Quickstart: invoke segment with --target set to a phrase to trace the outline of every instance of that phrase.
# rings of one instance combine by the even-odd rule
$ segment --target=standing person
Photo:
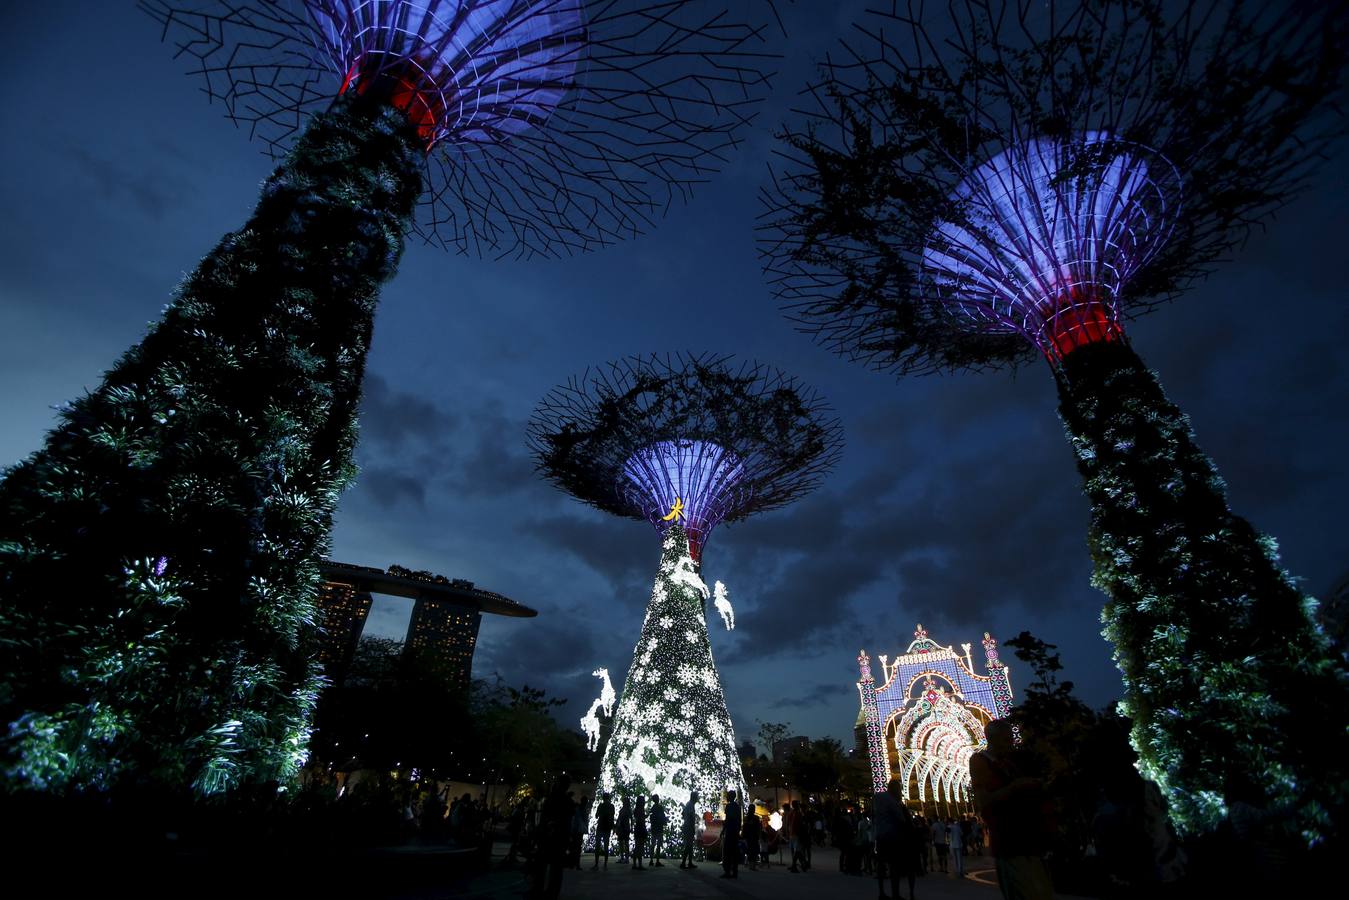
[[[574,810],[571,823],[570,846],[570,857],[569,866],[580,871],[583,852],[583,843],[585,834],[588,828],[590,809],[590,798],[586,795],[582,795],[581,799]]]
[[[517,858],[520,852],[525,829],[528,800],[523,800],[515,805],[510,816],[507,830],[510,838],[510,845],[506,859],[507,864],[513,863]]]
[[[948,830],[946,824],[938,814],[934,817],[931,829],[932,842],[935,850],[938,864],[942,873],[948,873]]]
[[[811,867],[811,817],[805,807],[801,806],[801,800],[792,800],[792,811],[797,815],[792,820],[792,833],[796,840],[796,860],[792,865],[801,866],[801,872],[807,872]]]
[[[1011,722],[996,718],[986,726],[987,749],[972,755],[970,764],[974,803],[987,828],[990,854],[994,857],[1000,890],[1005,900],[1053,900],[1053,886],[1043,855],[1049,843],[1049,828],[1043,811],[1044,791],[1039,780],[1027,775],[1015,755]]]
[[[530,893],[545,900],[556,900],[560,894],[563,867],[567,864],[567,851],[573,811],[573,805],[568,796],[569,777],[564,774],[558,776],[549,795],[544,803],[538,828],[538,840],[534,868],[533,886]]]
[[[955,873],[960,878],[965,878],[964,859],[964,853],[967,839],[962,819],[949,819],[948,823],[949,839]]]
[[[922,828],[920,836],[921,838],[919,851],[921,864],[920,870],[922,875],[926,875],[935,868],[935,855],[932,842],[931,826],[926,817],[919,816],[916,823]]]
[[[693,861],[695,843],[697,831],[696,824],[698,816],[697,807],[699,796],[698,791],[693,791],[682,810],[682,825],[683,853],[680,868],[685,869],[697,868]]]
[[[972,818],[973,839],[974,851],[977,855],[982,856],[984,851],[984,832],[982,824],[978,818]]]
[[[757,803],[751,799],[747,804],[745,812],[742,831],[743,839],[747,854],[747,860],[751,869],[758,870],[760,836],[762,822],[757,812]]]
[[[634,869],[643,869],[643,859],[647,838],[647,822],[645,804],[645,795],[638,795],[632,815],[632,820],[634,836],[634,843],[632,856]]]
[[[900,899],[899,882],[901,875],[908,877],[909,900],[915,899],[915,878],[917,870],[918,828],[901,798],[902,789],[899,779],[891,779],[885,791],[875,795],[873,807],[873,824],[876,842],[876,870],[879,899],[886,900],[884,888],[887,870],[891,885],[891,896],[896,900]]]
[[[865,875],[873,875],[874,839],[871,811],[865,810],[858,820],[854,844],[855,843],[857,858],[860,863],[860,871]]]
[[[727,791],[727,800],[722,831],[723,878],[737,878],[739,857],[742,815],[741,806],[737,800],[736,791]]]
[[[614,827],[615,809],[611,801],[609,793],[604,793],[597,808],[595,841],[594,848],[595,859],[591,870],[599,869],[600,855],[603,851],[604,861],[604,867],[607,871],[607,862],[609,857],[611,836]]]
[[[783,830],[786,836],[790,857],[790,867],[788,871],[792,873],[799,873],[797,862],[796,820],[799,814],[799,801],[792,801],[791,805],[784,804],[783,811]]]
[[[632,811],[629,798],[625,796],[621,799],[621,804],[616,823],[616,830],[619,842],[620,863],[625,864],[629,863],[629,842],[632,820]]]
[[[652,809],[650,814],[651,832],[650,840],[651,848],[651,864],[657,867],[663,867],[661,859],[664,848],[667,817],[662,804],[658,795],[652,795]]]

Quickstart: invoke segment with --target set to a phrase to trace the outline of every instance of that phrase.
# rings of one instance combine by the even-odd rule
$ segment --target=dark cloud
[[[392,388],[385,377],[375,372],[368,372],[364,381],[360,410],[361,436],[369,450],[394,453],[421,446],[444,447],[457,424],[454,415],[422,395]]]
[[[803,691],[798,692],[794,690],[794,685],[789,684],[784,687],[785,695],[767,705],[773,709],[782,709],[815,706],[826,703],[835,703],[856,697],[856,692],[849,684],[837,682],[821,682]]]
[[[645,583],[648,593],[653,582],[660,555],[659,538],[651,527],[635,521],[620,520],[606,515],[595,515],[584,518],[573,515],[555,515],[526,520],[517,525],[518,531],[543,543],[555,552],[563,553],[581,561],[616,589],[629,589],[636,583]]]
[[[426,501],[426,486],[421,479],[400,470],[374,465],[367,465],[362,467],[356,483],[362,488],[362,496],[369,498],[378,505],[386,509],[392,509],[405,502],[424,509]]]
[[[73,168],[104,199],[115,202],[127,201],[153,220],[162,220],[168,210],[181,205],[191,190],[190,183],[167,172],[161,167],[127,166],[90,151],[86,144],[72,142],[64,148]]]

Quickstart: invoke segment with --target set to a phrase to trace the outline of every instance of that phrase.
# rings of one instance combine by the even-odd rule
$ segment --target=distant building
[[[757,758],[757,754],[755,745],[753,741],[746,738],[738,748],[738,754],[743,764],[753,763]]]
[[[325,572],[325,580],[321,583],[317,603],[322,628],[318,655],[328,677],[335,683],[341,682],[350,667],[372,603],[372,595],[367,591],[357,589],[353,581],[336,575],[327,576]]]
[[[392,565],[386,571],[328,560],[320,566],[324,580],[317,598],[323,635],[320,654],[328,676],[339,684],[349,667],[372,604],[372,593],[408,598],[415,602],[404,644],[405,658],[415,654],[426,667],[453,684],[467,686],[471,678],[472,662],[482,612],[515,617],[534,617],[538,612],[501,595],[474,587],[474,583]]]
[[[809,749],[810,741],[806,736],[797,735],[774,742],[773,747],[773,764],[779,766],[785,764],[797,749]]]

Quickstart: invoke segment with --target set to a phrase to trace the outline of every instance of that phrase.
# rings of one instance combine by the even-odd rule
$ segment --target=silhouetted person
[[[793,851],[793,865],[789,871],[798,872],[804,872],[809,870],[811,866],[811,825],[808,812],[798,801],[794,800],[792,804],[793,817],[792,821]]]
[[[973,755],[970,762],[972,785],[975,805],[987,825],[991,853],[994,857],[999,885],[1005,900],[1042,900],[1053,897],[1052,881],[1043,857],[1049,842],[1048,828],[1043,809],[1044,791],[1040,781],[1027,775],[1016,758],[1011,723],[1004,719],[995,719],[986,726],[987,749]]]
[[[693,861],[697,829],[696,825],[698,816],[697,807],[699,796],[698,791],[693,791],[682,810],[682,837],[684,848],[680,869],[691,869],[696,867]]]
[[[874,873],[874,847],[875,843],[874,830],[874,808],[871,812],[864,811],[858,821],[855,836],[855,845],[857,850],[861,874],[870,875]]]
[[[742,811],[735,791],[728,791],[726,808],[722,831],[723,855],[723,878],[737,878],[740,846]]]
[[[632,857],[634,868],[639,869],[644,868],[643,861],[647,838],[647,822],[645,806],[645,796],[640,794],[637,798],[632,817],[634,836],[634,845]]]
[[[556,900],[560,894],[562,879],[562,871],[568,861],[568,851],[573,811],[573,805],[568,796],[569,777],[564,774],[558,776],[543,806],[538,829],[539,835],[536,856],[534,885],[531,894],[544,900]]]
[[[938,864],[942,873],[948,873],[949,832],[946,824],[939,815],[934,817],[931,827],[932,842],[935,849]]]
[[[575,806],[571,822],[569,852],[569,866],[578,870],[581,868],[581,861],[583,853],[583,843],[585,834],[588,827],[590,810],[590,801],[588,796],[582,795],[580,802]]]
[[[620,863],[629,863],[629,844],[632,820],[632,811],[629,798],[625,796],[621,801],[621,805],[616,822],[616,831],[619,843]]]
[[[916,823],[901,798],[901,785],[898,779],[891,779],[885,792],[875,794],[873,815],[876,844],[876,871],[878,882],[878,897],[885,898],[884,886],[887,873],[891,883],[891,895],[898,900],[900,876],[907,876],[910,900],[914,900],[920,841]]]
[[[594,849],[595,859],[592,869],[599,868],[600,855],[602,851],[604,859],[604,866],[606,870],[610,849],[610,843],[615,821],[615,809],[610,799],[610,794],[606,792],[597,808],[596,833]]]
[[[950,845],[954,870],[956,875],[961,878],[965,878],[964,855],[966,844],[966,835],[962,820],[948,818],[948,837]]]
[[[651,831],[650,838],[650,861],[653,866],[664,867],[661,858],[664,849],[665,833],[667,821],[667,816],[658,795],[653,795],[650,816]]]
[[[751,800],[747,805],[742,826],[742,834],[748,857],[749,866],[753,870],[757,870],[759,858],[760,834],[762,826],[762,822],[757,812],[755,802]]]

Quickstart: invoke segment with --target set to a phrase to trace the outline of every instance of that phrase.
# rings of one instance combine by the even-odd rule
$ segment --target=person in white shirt
[[[931,827],[932,838],[941,872],[948,873],[948,829],[946,824],[940,817],[936,816]]]
[[[963,860],[965,840],[963,824],[959,819],[948,819],[948,826],[949,838],[955,873],[958,877],[965,878],[965,872]]]

